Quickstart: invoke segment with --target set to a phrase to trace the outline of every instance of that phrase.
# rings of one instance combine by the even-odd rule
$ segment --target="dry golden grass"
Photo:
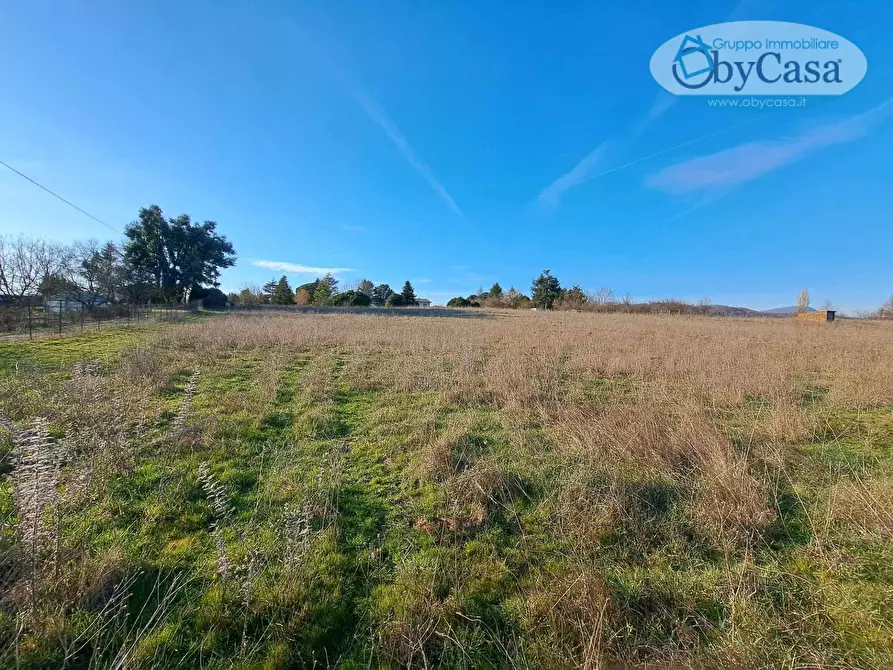
[[[730,547],[749,549],[778,519],[780,490],[791,491],[789,445],[808,443],[816,437],[824,414],[843,408],[873,407],[893,403],[893,329],[886,324],[847,322],[818,326],[787,319],[722,319],[621,315],[494,313],[485,318],[392,318],[328,315],[237,317],[214,321],[176,334],[212,357],[243,347],[348,353],[347,382],[356,389],[385,388],[401,393],[435,393],[443,406],[492,407],[518,449],[532,426],[542,438],[525,460],[535,474],[561,462],[565,476],[554,479],[541,505],[550,508],[555,531],[583,556],[596,552],[605,529],[622,528],[630,551],[648,551],[652,507],[665,494],[679,497],[678,504],[708,543],[727,553]],[[445,489],[453,518],[485,518],[487,506],[518,494],[515,474],[501,471],[497,459],[475,457],[467,419],[452,421],[420,452],[417,473]],[[847,507],[837,505],[834,518],[857,519],[860,525],[886,531],[888,517],[872,503],[888,499],[890,488],[858,483]],[[601,589],[575,577],[570,590],[581,594],[561,600],[550,616],[570,602],[583,603]],[[592,666],[592,630],[579,638],[581,664]],[[597,608],[585,614],[597,623],[607,610]],[[813,411],[817,393],[822,409]]]
[[[211,320],[167,335],[195,348],[197,356],[214,357],[249,348],[262,347],[306,351],[329,347],[363,354],[368,367],[356,370],[358,381],[368,377],[408,391],[435,391],[467,403],[488,401],[540,411],[548,409],[565,398],[575,380],[624,376],[655,384],[656,392],[672,398],[689,397],[707,406],[739,402],[750,396],[798,403],[808,388],[821,387],[828,390],[831,400],[844,406],[875,405],[893,402],[893,328],[885,322],[842,321],[822,326],[789,319],[735,319],[604,314],[495,312],[488,318],[441,318],[295,314],[237,315]]]

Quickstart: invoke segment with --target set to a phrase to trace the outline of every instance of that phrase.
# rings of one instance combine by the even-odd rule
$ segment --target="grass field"
[[[787,319],[735,319],[558,313],[456,311],[456,317],[350,315],[238,314],[53,340],[0,345],[0,401],[7,426],[0,434],[0,666],[28,668],[513,667],[689,667],[893,668],[893,325],[874,322],[801,323]]]

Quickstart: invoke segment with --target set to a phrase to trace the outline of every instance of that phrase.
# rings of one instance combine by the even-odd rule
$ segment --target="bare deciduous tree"
[[[71,298],[89,309],[104,302],[110,303],[115,301],[124,290],[125,274],[121,250],[112,241],[101,246],[95,239],[84,242],[77,242],[67,250],[67,261],[61,272],[63,283]]]
[[[711,301],[709,297],[705,296],[700,299],[697,303],[697,308],[700,313],[705,314],[710,314]]]
[[[64,248],[41,239],[22,236],[15,238],[0,236],[0,293],[20,297],[36,294],[42,282],[48,277],[59,276],[68,261],[68,255]]]
[[[605,287],[600,287],[595,293],[590,296],[590,300],[597,305],[609,305],[616,302],[616,297],[614,292],[611,288]]]
[[[810,304],[810,297],[807,289],[803,288],[799,293],[797,299],[797,312],[804,312],[808,311]]]

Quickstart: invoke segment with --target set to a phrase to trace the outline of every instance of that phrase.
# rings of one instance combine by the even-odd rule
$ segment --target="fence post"
[[[59,305],[59,310],[58,329],[58,333],[61,337],[62,329],[62,304],[60,300]]]
[[[33,340],[32,317],[32,307],[29,300],[28,307],[28,322],[29,336],[29,340]]]

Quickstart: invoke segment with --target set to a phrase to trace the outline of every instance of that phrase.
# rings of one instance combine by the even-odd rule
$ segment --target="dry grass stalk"
[[[177,412],[172,422],[172,428],[171,432],[175,434],[185,428],[193,398],[196,392],[199,375],[199,370],[195,369],[190,376],[186,386]]]
[[[10,476],[13,487],[13,500],[18,516],[17,529],[23,551],[22,557],[28,573],[28,583],[32,612],[35,616],[39,602],[40,581],[44,562],[49,554],[54,553],[58,564],[60,535],[58,506],[60,473],[63,457],[62,451],[50,435],[47,420],[39,417],[30,429],[18,430],[9,421],[4,423],[14,436],[14,467]]]
[[[206,496],[212,503],[214,511],[214,521],[212,525],[212,535],[215,541],[217,552],[217,572],[224,581],[232,575],[234,570],[228,556],[222,532],[222,526],[232,518],[234,511],[227,494],[223,487],[213,474],[208,463],[203,461],[199,466],[199,480]]]

